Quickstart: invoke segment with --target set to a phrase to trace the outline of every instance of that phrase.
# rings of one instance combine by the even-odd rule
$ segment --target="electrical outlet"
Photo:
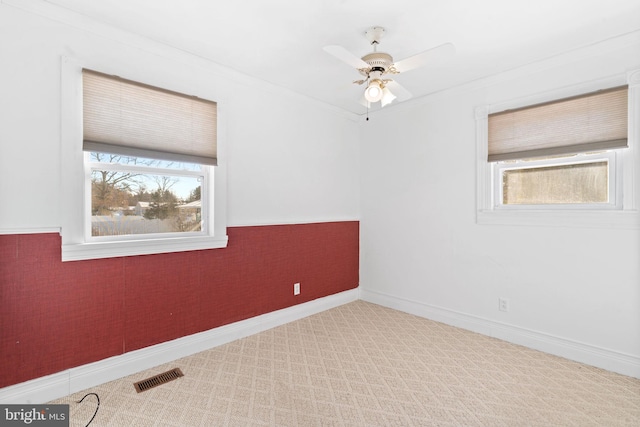
[[[509,311],[509,300],[504,298],[499,298],[499,305],[498,307],[500,311],[507,312]]]
[[[299,295],[300,293],[300,283],[294,283],[294,287],[293,289],[294,295]]]

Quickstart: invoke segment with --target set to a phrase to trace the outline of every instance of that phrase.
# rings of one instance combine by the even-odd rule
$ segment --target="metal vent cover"
[[[135,383],[134,384],[135,389],[139,393],[150,389],[166,383],[184,376],[182,372],[178,367],[173,369],[165,372]]]

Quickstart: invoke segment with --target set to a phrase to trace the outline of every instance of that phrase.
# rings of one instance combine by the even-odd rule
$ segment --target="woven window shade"
[[[627,147],[627,107],[628,88],[625,86],[560,100],[492,114],[488,117],[488,162],[559,155]]]
[[[130,156],[145,157],[173,161],[181,161],[213,165],[217,165],[217,103],[154,87],[85,69],[83,75],[83,150],[88,151],[98,151]]]

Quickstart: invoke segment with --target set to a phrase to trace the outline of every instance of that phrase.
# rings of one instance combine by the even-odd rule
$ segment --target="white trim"
[[[623,172],[623,194],[628,194],[632,195],[631,200],[625,201],[625,208],[632,210],[640,211],[640,185],[638,181],[640,174],[637,168],[640,163],[640,69],[627,72],[627,81],[629,88],[629,102],[628,106],[629,122],[628,135],[630,150],[630,154],[625,157],[625,162]]]
[[[39,228],[0,228],[0,235],[10,235],[31,234],[45,234],[56,233],[60,234],[60,227],[41,227]]]
[[[528,329],[484,318],[398,297],[375,291],[363,290],[361,292],[361,299],[373,303],[457,327],[558,356],[636,378],[640,378],[640,357],[615,351]]]
[[[228,243],[228,235],[220,237],[183,237],[140,240],[134,241],[94,242],[75,244],[66,244],[62,246],[62,256],[61,260],[64,262],[130,256],[156,254],[187,251],[226,248]]]
[[[199,333],[81,366],[51,375],[0,389],[0,401],[4,404],[24,404],[43,403],[59,398],[166,363],[204,351],[297,320],[352,302],[359,299],[360,289],[356,288],[276,311]]]
[[[214,185],[213,180],[209,177],[213,175],[209,169],[213,166],[199,165],[199,170],[176,169],[153,166],[127,165],[129,164],[90,161],[91,156],[89,152],[85,152],[85,189],[91,189],[92,176],[95,171],[110,171],[139,173],[143,175],[156,175],[168,177],[186,177],[199,180],[201,184],[201,206],[202,218],[206,219],[201,224],[202,230],[194,232],[175,232],[120,235],[92,236],[91,208],[90,197],[85,197],[85,223],[84,227],[85,243],[95,243],[122,242],[121,250],[126,250],[133,240],[158,242],[162,244],[166,240],[166,245],[170,247],[174,239],[184,239],[185,243],[194,238],[202,238],[211,237],[208,232],[209,226],[209,221],[212,217],[209,213],[209,186]],[[208,249],[207,242],[215,246],[218,242],[226,246],[226,238],[220,239],[208,239],[201,243],[202,249]],[[177,250],[181,250],[181,245],[176,245]]]
[[[478,224],[485,225],[528,226],[587,228],[626,229],[636,230],[640,228],[640,216],[637,211],[604,210],[598,211],[557,210],[553,211],[545,210],[479,210],[476,215]]]
[[[260,220],[248,222],[232,222],[228,224],[228,227],[241,227],[264,226],[294,225],[317,224],[341,222],[360,222],[359,218],[354,216],[334,217],[326,216],[328,217],[300,218],[292,218],[277,220],[278,219],[270,220]]]
[[[244,227],[265,226],[296,225],[313,224],[319,224],[339,222],[358,222],[361,220],[356,217],[325,217],[327,218],[300,219],[296,219],[284,221],[262,221],[230,223],[226,226],[236,228]],[[56,233],[60,234],[61,230],[59,227],[43,227],[39,228],[33,227],[27,228],[0,228],[0,235],[38,234]]]
[[[587,210],[597,211],[601,210],[622,209],[621,185],[616,184],[621,181],[621,168],[617,167],[616,159],[621,153],[613,150],[596,153],[578,153],[573,156],[569,156],[550,159],[542,159],[526,161],[505,162],[499,161],[494,163],[492,167],[493,176],[492,181],[496,183],[493,189],[493,209],[500,210]],[[598,204],[579,204],[529,205],[503,204],[504,188],[503,175],[505,171],[536,169],[544,167],[560,166],[595,163],[596,162],[607,162],[607,171],[608,191],[609,201]]]

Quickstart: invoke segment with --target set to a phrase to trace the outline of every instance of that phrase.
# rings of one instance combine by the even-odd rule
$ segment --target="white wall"
[[[639,228],[520,226],[482,225],[476,224],[476,108],[619,75],[640,67],[640,33],[608,44],[592,47],[425,98],[376,114],[362,128],[361,153],[361,288],[365,299],[631,375],[640,377],[640,233]],[[498,310],[498,297],[509,298],[510,310],[506,313]]]
[[[0,201],[0,231],[6,233],[25,230],[56,229],[61,226],[60,183],[61,56],[98,66],[144,76],[147,83],[219,101],[221,152],[227,168],[228,200],[228,225],[243,225],[291,223],[359,219],[359,172],[357,119],[311,100],[273,87],[190,55],[88,20],[44,4],[34,4],[31,12],[0,4]]]
[[[257,82],[229,70],[71,15],[54,14],[51,20],[0,3],[0,232],[56,228],[60,226],[60,59],[62,55],[147,71],[150,82],[210,94],[220,101],[228,176],[228,225],[244,225],[350,219],[361,219],[361,282],[364,298],[640,377],[640,237],[637,229],[530,227],[476,225],[475,108],[640,68],[639,41],[620,45],[609,53],[587,51],[530,67],[373,114],[370,121],[360,125],[352,118],[315,102]],[[497,297],[508,297],[512,308],[507,314],[497,310]]]

